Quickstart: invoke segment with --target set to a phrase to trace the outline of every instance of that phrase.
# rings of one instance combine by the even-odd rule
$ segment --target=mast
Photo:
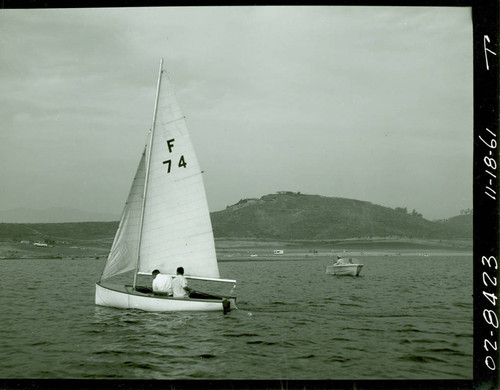
[[[159,96],[163,63],[163,58],[161,58],[160,63],[157,86],[153,116],[149,142],[149,150],[147,158],[145,180],[141,212],[139,232],[139,237],[137,249],[137,255],[136,268],[134,273],[133,288],[135,290],[140,260],[140,250],[141,246],[142,236],[146,198],[148,187],[148,182],[151,159],[152,150],[153,144],[153,139],[155,128],[156,119]]]

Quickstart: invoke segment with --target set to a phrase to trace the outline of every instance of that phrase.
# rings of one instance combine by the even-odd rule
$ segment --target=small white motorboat
[[[363,264],[359,264],[358,259],[348,259],[347,263],[343,258],[338,257],[338,261],[334,264],[326,267],[326,273],[331,275],[335,275],[344,276],[344,275],[351,276],[359,276],[360,273],[363,266]]]

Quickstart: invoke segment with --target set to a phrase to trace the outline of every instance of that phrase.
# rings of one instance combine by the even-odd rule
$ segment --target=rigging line
[[[174,177],[173,180],[176,183],[180,183],[189,179],[191,179],[198,176],[202,175],[202,174],[201,170],[200,172],[196,172],[188,176],[181,177],[181,178]]]
[[[157,125],[168,125],[184,119],[186,119],[186,117],[184,116],[181,117],[167,122],[161,122]]]

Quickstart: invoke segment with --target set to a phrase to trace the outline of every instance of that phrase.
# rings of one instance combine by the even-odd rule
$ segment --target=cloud
[[[435,206],[454,193],[463,194],[471,189],[472,129],[472,36],[470,14],[466,8],[398,7],[171,7],[163,8],[40,10],[4,10],[0,15],[0,67],[0,113],[3,122],[0,154],[5,161],[15,162],[15,169],[0,168],[0,173],[11,185],[0,196],[2,208],[22,207],[34,202],[51,207],[67,201],[96,212],[120,211],[151,122],[159,58],[164,56],[205,175],[208,197],[213,211],[244,198],[284,189],[331,196],[345,196],[391,206],[409,206],[428,216],[450,217],[459,202],[465,208],[471,207],[472,196],[452,202],[446,211]]]

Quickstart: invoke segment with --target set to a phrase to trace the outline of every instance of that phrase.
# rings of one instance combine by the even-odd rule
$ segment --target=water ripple
[[[153,313],[94,306],[94,283],[103,267],[103,261],[68,260],[18,261],[2,260],[3,271],[0,277],[4,294],[0,295],[2,326],[0,330],[0,378],[192,379],[263,379],[282,378],[305,379],[380,378],[393,379],[472,378],[472,262],[469,257],[436,259],[401,255],[396,258],[365,256],[363,278],[332,278],[324,273],[327,263],[322,261],[236,262],[221,262],[221,274],[238,276],[238,309],[224,315],[220,313]],[[26,278],[33,281],[32,290],[19,289],[19,283]],[[441,277],[444,272],[452,273],[449,282]],[[55,276],[63,282],[54,290]],[[450,281],[462,280],[459,285]]]

